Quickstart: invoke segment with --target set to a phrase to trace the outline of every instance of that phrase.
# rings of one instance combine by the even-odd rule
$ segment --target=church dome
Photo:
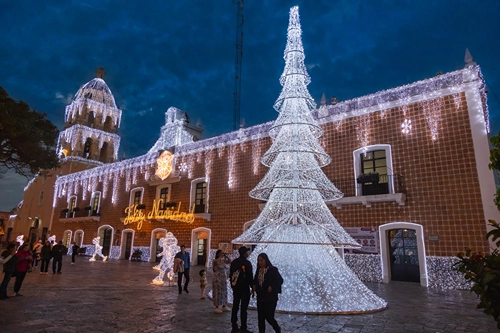
[[[75,101],[82,99],[88,99],[100,103],[104,104],[109,107],[116,108],[115,100],[113,95],[111,91],[103,79],[105,74],[104,69],[100,68],[96,70],[96,78],[90,81],[81,87],[75,95],[73,99]]]

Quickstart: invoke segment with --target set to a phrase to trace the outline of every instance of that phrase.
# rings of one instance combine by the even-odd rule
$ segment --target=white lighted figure
[[[54,235],[51,236],[47,238],[49,239],[46,240],[50,241],[48,242],[54,245],[56,244],[56,236]]]
[[[89,260],[90,261],[96,261],[95,256],[98,255],[103,258],[103,262],[107,260],[108,256],[104,256],[102,253],[103,246],[100,245],[100,238],[99,236],[95,238],[94,238],[92,242],[95,246],[94,254],[92,256]]]
[[[162,248],[162,252],[157,255],[157,256],[162,258],[159,264],[152,268],[159,271],[159,275],[154,279],[152,281],[153,284],[161,285],[164,284],[164,275],[167,274],[168,281],[172,281],[174,279],[173,266],[175,255],[181,250],[177,244],[177,240],[175,236],[170,232],[168,232],[165,237],[160,238],[160,245]]]
[[[18,248],[19,250],[19,248],[24,242],[24,235],[20,235],[16,237],[16,243],[20,244],[19,245]]]

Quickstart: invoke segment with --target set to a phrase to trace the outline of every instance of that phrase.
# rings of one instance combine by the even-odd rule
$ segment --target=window
[[[209,208],[209,178],[199,178],[195,179],[191,182],[190,201],[189,209],[190,211],[194,208],[194,214],[208,214]]]
[[[134,193],[133,204],[136,205],[141,203],[141,198],[142,192],[138,191]]]
[[[205,208],[207,189],[207,183],[205,182],[201,182],[196,184],[195,197],[195,204],[194,213],[203,213],[205,212]]]
[[[378,144],[357,149],[353,152],[354,158],[354,166],[356,186],[356,196],[367,195],[389,194],[394,193],[394,184],[392,164],[392,154],[390,145],[384,144]],[[369,175],[374,173],[379,175]],[[367,177],[362,176],[367,174]]]
[[[143,201],[143,197],[144,189],[143,187],[140,187],[132,189],[130,193],[129,206],[138,205],[142,203]]]
[[[159,209],[161,210],[165,210],[167,209],[166,204],[169,200],[169,187],[165,187],[160,189],[160,193],[159,198],[160,202]]]
[[[100,205],[100,201],[101,193],[99,192],[94,192],[91,201],[91,214],[92,216],[96,216],[99,211]]]
[[[70,196],[70,199],[68,203],[68,206],[69,212],[73,212],[73,211],[76,206],[76,200],[77,200],[76,196],[72,196],[71,198]]]

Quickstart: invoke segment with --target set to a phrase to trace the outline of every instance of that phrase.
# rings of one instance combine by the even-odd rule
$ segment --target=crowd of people
[[[50,261],[52,260],[52,268],[53,274],[62,274],[62,257],[68,252],[62,241],[54,244],[47,240],[44,244],[40,240],[32,245],[26,242],[21,244],[17,243],[9,243],[6,249],[0,255],[0,263],[3,267],[4,276],[0,288],[0,300],[4,300],[14,296],[23,296],[20,292],[23,282],[27,274],[32,272],[40,262],[40,275],[48,274]],[[8,294],[8,286],[13,277],[15,279],[13,293],[10,297]],[[78,253],[79,247],[73,242],[73,254]],[[72,264],[74,264],[75,260],[73,255]]]
[[[212,283],[212,297],[215,308],[215,313],[231,312],[232,333],[252,333],[247,327],[247,311],[251,297],[256,297],[259,333],[264,333],[266,321],[272,326],[275,332],[281,332],[281,328],[274,317],[278,299],[283,280],[277,268],[273,266],[266,253],[259,253],[257,260],[257,268],[254,274],[251,262],[247,259],[250,252],[249,248],[243,246],[238,249],[239,257],[233,260],[221,250],[217,250],[215,257],[212,263],[213,274]],[[4,300],[14,296],[23,296],[20,292],[24,278],[40,263],[40,274],[47,274],[52,259],[52,274],[62,274],[62,258],[68,251],[61,240],[56,245],[47,240],[43,245],[40,239],[38,242],[32,245],[28,243],[14,243],[8,244],[7,249],[0,254],[0,263],[3,267],[4,277],[0,286],[0,300]],[[188,287],[190,280],[190,256],[183,244],[180,251],[176,254],[174,262],[174,271],[178,276],[178,294],[189,293]],[[205,289],[208,283],[206,273],[203,268],[200,272],[200,298],[205,300]],[[228,306],[228,283],[231,287],[233,297],[232,310]],[[8,286],[12,278],[15,278],[13,296],[8,296]],[[75,264],[75,256],[80,248],[73,242],[72,251],[72,264]],[[240,315],[240,325],[238,325],[238,311]],[[183,277],[185,281],[182,286]]]
[[[272,326],[275,332],[281,332],[281,329],[274,316],[283,280],[277,267],[273,266],[266,253],[259,253],[257,260],[257,268],[254,275],[251,262],[247,259],[250,252],[249,248],[243,246],[238,249],[239,257],[232,261],[222,250],[218,250],[212,263],[213,274],[212,283],[212,297],[215,308],[215,313],[231,312],[231,319],[232,333],[252,333],[247,327],[247,311],[251,297],[257,297],[258,328],[260,333],[265,333],[266,321]],[[207,284],[206,273],[204,269],[200,271],[200,285],[201,293],[200,298],[204,299],[204,292]],[[228,307],[228,277],[233,296],[232,311]],[[186,256],[185,248],[175,256],[181,264]],[[181,282],[184,273],[179,272],[178,281],[179,293],[181,293]],[[238,325],[238,312],[240,312],[240,325]],[[187,292],[187,281],[183,289]],[[188,276],[186,281],[190,280]]]

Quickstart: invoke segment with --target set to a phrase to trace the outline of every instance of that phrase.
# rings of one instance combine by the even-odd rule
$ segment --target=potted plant
[[[64,209],[60,212],[64,213],[68,213],[69,211],[69,209],[67,208]]]
[[[85,211],[89,211],[93,208],[90,206],[85,206],[84,209]]]
[[[178,204],[174,201],[169,201],[170,202],[166,202],[164,205],[164,207],[168,208],[170,207],[174,207]]]
[[[378,183],[379,181],[379,173],[377,172],[369,172],[371,173],[364,174],[360,174],[357,178],[356,180],[358,184],[373,183]]]
[[[131,260],[140,261],[142,254],[143,254],[142,250],[138,249],[135,249],[133,253],[132,252]]]
[[[78,207],[74,207],[73,210],[73,212],[77,212],[81,209]]]
[[[146,205],[144,204],[138,204],[136,208],[140,210],[147,208],[146,207]]]

